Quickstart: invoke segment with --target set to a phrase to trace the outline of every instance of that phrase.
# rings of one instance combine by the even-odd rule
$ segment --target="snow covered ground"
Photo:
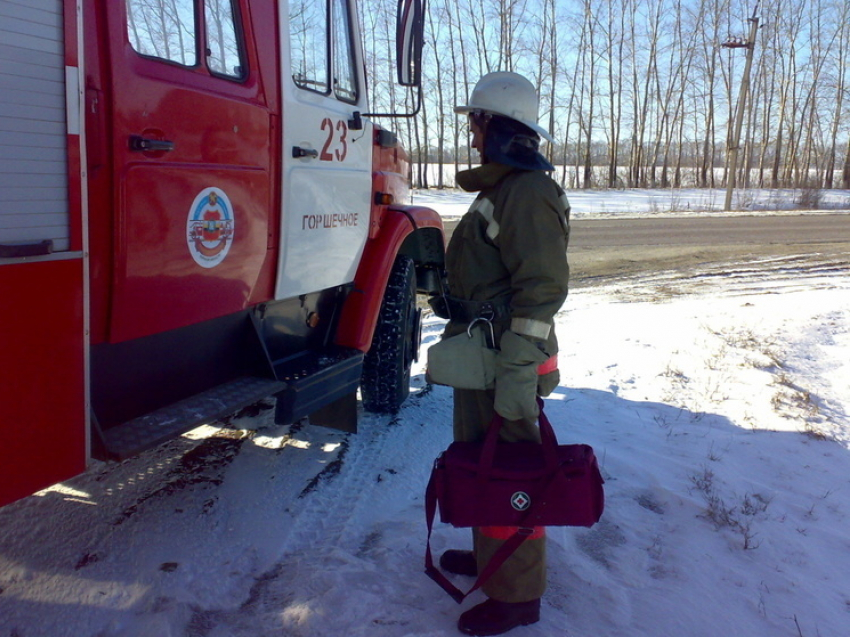
[[[800,260],[784,256],[755,269],[748,263],[690,273],[663,272],[572,293],[558,319],[562,384],[545,403],[561,443],[584,442],[595,447],[606,482],[606,511],[593,529],[549,528],[549,583],[540,623],[510,632],[517,637],[694,637],[739,636],[840,637],[850,634],[850,267],[803,268]],[[458,613],[481,600],[477,594],[459,607],[422,573],[425,535],[423,493],[433,458],[451,442],[451,394],[448,388],[425,386],[421,363],[416,366],[412,396],[396,416],[361,415],[359,434],[349,435],[305,425],[274,426],[270,401],[232,419],[227,429],[214,424],[122,464],[96,464],[84,475],[0,510],[0,637],[439,637],[455,635]],[[469,546],[469,531],[437,525],[434,549]],[[419,195],[449,215],[469,203],[465,195]],[[425,348],[437,340],[443,322],[430,316],[424,326]],[[640,214],[638,203],[616,204],[609,193],[607,205]],[[582,204],[570,193],[578,215]]]
[[[672,214],[678,217],[689,215],[770,214],[796,214],[821,211],[850,210],[850,190],[842,190],[740,189],[733,192],[731,212],[724,212],[726,189],[628,189],[624,190],[569,190],[568,195],[571,205],[573,218],[592,217],[629,217],[656,216]],[[413,191],[412,196],[414,201],[437,209],[445,216],[460,216],[465,213],[473,197],[456,189]]]

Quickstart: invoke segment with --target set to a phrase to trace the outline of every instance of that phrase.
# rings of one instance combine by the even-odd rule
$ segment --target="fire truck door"
[[[368,234],[371,190],[372,126],[367,122],[354,120],[354,113],[366,110],[366,92],[357,18],[350,0],[332,0],[328,3],[311,0],[292,0],[281,4],[282,70],[282,91],[284,98],[282,248],[277,279],[276,298],[284,298],[352,281]]]
[[[113,237],[115,255],[109,340],[115,342],[152,334],[232,313],[244,308],[261,269],[268,245],[268,217],[271,206],[270,165],[271,116],[266,105],[252,35],[248,3],[204,0],[175,0],[166,4],[131,0],[100,3],[106,13],[111,78],[113,167],[115,178]]]

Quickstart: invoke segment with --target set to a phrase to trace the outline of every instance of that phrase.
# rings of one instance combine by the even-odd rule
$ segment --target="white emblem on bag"
[[[513,494],[510,501],[513,508],[518,511],[523,511],[527,509],[530,505],[531,501],[529,496],[524,492],[520,491]]]

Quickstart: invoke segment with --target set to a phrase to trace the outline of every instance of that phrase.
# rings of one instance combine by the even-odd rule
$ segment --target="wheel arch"
[[[396,255],[405,255],[413,258],[417,272],[417,293],[428,294],[436,292],[445,257],[445,240],[441,218],[436,211],[426,207],[393,205],[388,208],[381,221],[381,229],[377,236],[367,242],[355,277],[353,289],[344,303],[336,336],[336,344],[366,352],[370,347],[379,315],[384,293]]]

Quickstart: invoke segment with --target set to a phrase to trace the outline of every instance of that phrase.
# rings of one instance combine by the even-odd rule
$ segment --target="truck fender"
[[[366,242],[364,252],[355,276],[354,287],[344,303],[336,336],[336,345],[366,351],[370,348],[385,289],[397,254],[409,254],[419,266],[425,264],[442,267],[445,248],[442,222],[438,213],[430,208],[415,206],[391,205],[381,219],[380,231],[376,237]]]

